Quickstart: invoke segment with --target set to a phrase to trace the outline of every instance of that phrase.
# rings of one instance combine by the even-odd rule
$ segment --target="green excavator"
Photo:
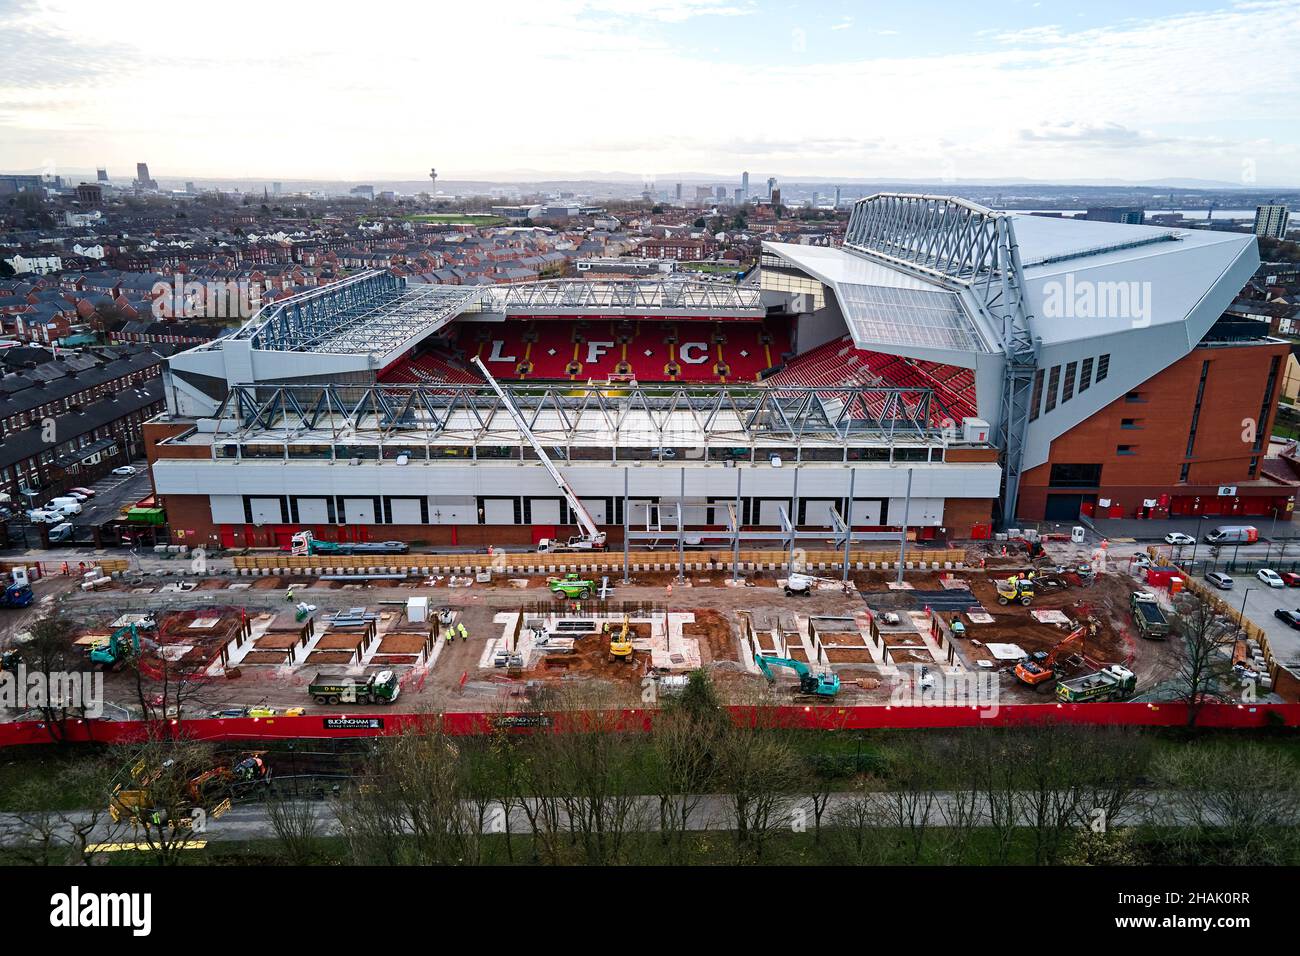
[[[840,677],[833,672],[815,674],[806,663],[793,659],[762,655],[756,653],[753,659],[770,682],[776,679],[771,667],[783,667],[793,669],[799,678],[798,694],[828,698],[834,698],[840,690]]]

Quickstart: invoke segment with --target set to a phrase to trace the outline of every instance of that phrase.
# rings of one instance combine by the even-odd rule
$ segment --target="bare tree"
[[[1270,864],[1288,861],[1296,849],[1300,824],[1300,771],[1270,749],[1254,743],[1234,741],[1230,744],[1189,746],[1161,754],[1156,763],[1156,775],[1165,788],[1160,805],[1168,818],[1155,820],[1156,830],[1176,863],[1220,862],[1231,865]]]
[[[685,691],[681,696],[669,699],[654,723],[652,740],[655,762],[654,778],[658,797],[660,840],[679,860],[684,852],[685,838],[694,817],[719,774],[716,750],[719,739],[731,722],[722,706],[713,683],[703,670],[691,673]]]
[[[880,838],[881,829],[888,821],[882,798],[883,782],[869,777],[859,779],[855,788],[838,801],[830,813],[829,823],[831,855],[836,861],[852,865],[871,865],[885,863],[890,849]]]
[[[915,864],[921,861],[929,828],[933,825],[936,803],[934,763],[925,738],[920,738],[891,750],[887,758],[886,771],[889,787],[880,797],[880,805],[891,834],[895,854],[904,862]]]
[[[291,865],[304,865],[313,862],[316,857],[321,830],[321,820],[316,808],[311,802],[291,798],[286,795],[277,795],[268,801],[267,810],[270,823],[286,859]]]
[[[202,785],[203,778],[218,764],[209,745],[192,741],[154,738],[137,747],[124,747],[114,751],[123,770],[107,798],[112,818],[127,827],[151,854],[151,861],[160,865],[177,865],[191,848],[204,839],[203,835],[229,804],[223,797],[210,806]]]
[[[718,740],[719,780],[730,807],[737,858],[739,862],[759,862],[774,832],[792,825],[796,795],[803,781],[804,767],[798,754],[785,738],[779,726],[765,724],[761,718],[758,726],[729,726]]]
[[[29,678],[26,688],[29,706],[40,713],[42,722],[54,743],[66,742],[68,720],[84,719],[93,701],[85,699],[81,677],[88,672],[89,666],[85,653],[74,644],[75,624],[56,610],[40,618],[31,625],[28,640],[16,646],[20,663],[25,669]],[[34,683],[29,679],[34,676],[40,679]]]
[[[1175,632],[1182,645],[1177,675],[1180,699],[1187,705],[1187,726],[1195,726],[1205,700],[1227,693],[1232,681],[1232,651],[1236,638],[1236,633],[1230,622],[1217,611],[1211,602],[1192,592],[1184,591],[1175,604]]]
[[[1091,790],[1088,772],[1092,755],[1088,742],[1088,730],[1049,723],[1017,731],[1020,784],[1017,793],[1018,815],[1029,829],[1033,841],[1034,861],[1039,865],[1056,863],[1069,838],[1085,821]]]
[[[459,746],[440,728],[408,733],[381,742],[357,784],[345,791],[338,816],[353,856],[358,862],[429,864],[470,864],[479,861],[479,832],[475,829],[473,815],[463,799]]]

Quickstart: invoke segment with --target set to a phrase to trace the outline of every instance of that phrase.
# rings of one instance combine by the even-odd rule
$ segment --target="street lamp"
[[[1243,593],[1242,603],[1239,615],[1238,628],[1239,633],[1244,631],[1244,618],[1247,598],[1250,592],[1257,589],[1253,587],[1246,587]]]
[[[1199,545],[1199,541],[1201,537],[1201,527],[1205,516],[1202,514],[1198,516],[1192,557],[1191,561],[1194,567],[1195,564],[1197,551]]]

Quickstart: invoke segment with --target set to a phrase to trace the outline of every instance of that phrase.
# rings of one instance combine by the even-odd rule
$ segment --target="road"
[[[209,841],[241,841],[276,838],[275,830],[264,802],[236,805],[219,818],[208,821],[201,837]],[[1192,821],[1179,810],[1177,794],[1163,791],[1135,792],[1132,803],[1108,825],[1127,826],[1142,824],[1175,825]],[[687,829],[694,831],[735,829],[735,816],[730,798],[723,794],[699,796],[699,804],[691,813]],[[959,794],[947,791],[935,791],[919,796],[915,805],[916,820],[926,826],[941,827],[957,815]],[[637,797],[627,816],[629,830],[659,831],[659,797],[652,795]],[[4,813],[0,815],[0,836],[8,844],[34,843],[33,814]],[[814,827],[814,813],[811,795],[785,801],[776,817],[787,817],[790,828]],[[312,801],[319,823],[318,837],[338,836],[342,831],[334,801]],[[72,824],[89,822],[91,815],[85,811],[70,811],[45,817],[59,834],[70,835]],[[968,803],[975,825],[989,825],[991,803],[984,795],[964,793],[959,796]],[[1031,806],[1039,795],[1027,791],[1014,794],[1019,827],[1034,826]],[[103,842],[125,839],[129,827],[104,820],[97,826],[91,840]],[[881,792],[876,812],[863,821],[869,827],[887,827],[897,825],[889,816],[889,794]],[[505,832],[506,812],[501,803],[489,803],[484,814],[490,832]],[[857,795],[849,792],[831,793],[822,820],[829,825],[838,808],[850,805]],[[530,832],[528,814],[518,805],[509,810],[509,830],[519,836]],[[555,810],[559,829],[569,828],[569,817],[562,806]],[[469,819],[477,815],[479,809],[467,801],[463,807]],[[1063,793],[1060,800],[1063,807],[1073,797]],[[931,801],[928,811],[924,807],[926,799]]]

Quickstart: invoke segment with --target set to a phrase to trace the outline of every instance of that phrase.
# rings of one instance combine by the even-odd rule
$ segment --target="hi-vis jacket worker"
[[[467,641],[468,637],[468,633],[463,621],[458,624],[458,629],[460,636],[462,640]]]

